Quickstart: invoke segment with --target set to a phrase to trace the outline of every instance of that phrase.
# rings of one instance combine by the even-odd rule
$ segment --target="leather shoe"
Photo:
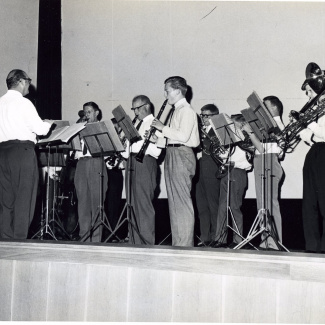
[[[211,247],[216,248],[223,248],[227,247],[227,244],[226,243],[216,242],[214,243],[213,244],[212,242]]]
[[[232,243],[228,245],[229,250],[230,249],[233,249],[238,245],[240,244],[233,242]]]
[[[204,242],[200,241],[197,245],[197,247],[210,247],[211,245],[211,241],[202,241]]]

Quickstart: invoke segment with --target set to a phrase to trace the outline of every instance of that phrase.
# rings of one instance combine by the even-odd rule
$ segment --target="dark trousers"
[[[108,220],[112,230],[114,230],[117,225],[118,220],[119,220],[121,204],[122,200],[123,184],[123,173],[121,169],[115,168],[107,169],[108,179],[108,186],[106,194],[105,202],[104,207],[105,205],[105,210]],[[102,240],[105,241],[108,236],[110,235],[110,231],[104,227],[102,236]],[[114,239],[114,237],[111,238]]]
[[[34,149],[34,143],[30,141],[24,141],[13,140],[0,143],[0,238],[26,239],[31,221],[34,215],[39,176],[36,155]]]
[[[127,199],[130,199],[131,205],[132,210],[129,227],[130,242],[133,244],[142,244],[155,245],[155,212],[153,204],[154,194],[157,184],[157,171],[158,169],[157,160],[151,156],[145,155],[142,163],[137,161],[134,154],[132,154],[127,163],[127,169],[128,171],[126,177]],[[129,176],[130,178],[130,188],[128,188],[129,182]],[[130,198],[129,197],[129,191],[130,193]]]
[[[219,204],[220,180],[221,179],[217,179],[215,175],[218,170],[218,166],[217,165],[210,156],[203,154],[202,158],[199,160],[199,164],[198,168],[199,176],[198,181],[196,185],[196,205],[198,212],[198,216],[200,224],[200,238],[202,242],[205,242],[213,240],[216,232],[217,226],[217,220]]]
[[[302,210],[304,233],[306,245],[306,250],[318,252],[321,251],[325,251],[325,143],[317,143],[312,146],[306,156],[303,169],[303,201]]]
[[[243,215],[241,209],[244,196],[247,186],[247,174],[246,170],[241,169],[237,168],[233,168],[229,174],[229,199],[228,196],[228,175],[224,176],[221,180],[220,185],[220,191],[219,204],[218,219],[217,230],[215,240],[221,243],[227,243],[227,224],[231,225],[240,235],[243,235]],[[233,241],[234,243],[238,243],[242,241],[241,237],[234,232]],[[232,221],[231,215],[233,216],[234,222]],[[236,224],[235,226],[234,221]]]
[[[76,169],[74,181],[78,200],[78,212],[80,231],[80,236],[81,238],[87,234],[93,224],[100,219],[100,206],[102,202],[100,202],[100,189],[102,192],[103,198],[105,197],[107,188],[107,173],[105,164],[102,172],[102,158],[97,158],[88,157],[86,158],[82,158],[78,161]],[[92,235],[86,239],[86,241],[101,242],[102,225],[93,230],[90,234]],[[101,185],[101,179],[103,180]]]

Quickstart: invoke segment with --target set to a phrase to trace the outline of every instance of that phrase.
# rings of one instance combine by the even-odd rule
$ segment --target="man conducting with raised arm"
[[[167,146],[165,164],[165,179],[169,206],[169,210],[172,234],[172,246],[194,246],[194,210],[191,195],[192,179],[195,173],[196,165],[196,160],[193,149],[200,144],[199,136],[197,115],[185,97],[187,90],[187,84],[185,79],[178,76],[174,76],[165,80],[164,92],[169,104],[174,105],[175,110],[170,120],[169,126],[164,126],[157,118],[153,121],[152,126],[161,131],[163,136],[167,138]]]
[[[42,121],[37,112],[35,107],[28,99],[24,98],[29,92],[29,87],[32,81],[25,72],[21,70],[15,69],[8,74],[6,81],[8,89],[7,93],[0,98],[0,238],[27,239],[28,230],[34,214],[37,192],[39,178],[37,160],[34,149],[36,141],[36,135],[46,135],[51,127],[52,122]]]

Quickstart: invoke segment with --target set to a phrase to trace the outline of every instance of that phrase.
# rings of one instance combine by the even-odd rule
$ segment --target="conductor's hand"
[[[54,122],[54,120],[45,119],[44,121],[43,119],[43,121],[48,123],[52,125]]]
[[[162,130],[164,126],[164,124],[155,118],[152,123],[151,126],[155,128],[160,131],[162,131]]]

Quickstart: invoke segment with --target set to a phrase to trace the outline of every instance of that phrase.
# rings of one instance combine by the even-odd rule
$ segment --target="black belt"
[[[33,141],[27,140],[9,140],[7,141],[1,142],[0,145],[2,147],[10,146],[14,145],[14,146],[18,145],[22,145],[22,146],[34,148],[35,147],[35,143]]]
[[[177,147],[186,146],[183,144],[176,143],[178,144],[168,144],[167,147]]]
[[[89,156],[83,156],[85,157],[80,157],[79,160],[85,160],[90,159],[95,157]]]

